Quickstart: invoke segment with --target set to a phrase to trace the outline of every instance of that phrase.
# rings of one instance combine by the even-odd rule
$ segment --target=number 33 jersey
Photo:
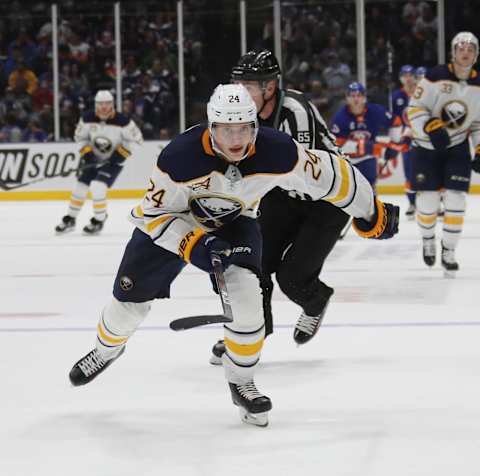
[[[131,210],[131,220],[158,245],[183,257],[184,250],[205,233],[213,232],[241,215],[255,217],[260,199],[270,190],[278,186],[288,190],[296,190],[304,193],[312,200],[324,199],[343,209],[352,216],[368,219],[372,216],[374,208],[374,198],[372,189],[362,175],[343,158],[332,153],[317,150],[307,151],[288,135],[273,129],[260,127],[255,145],[250,146],[247,157],[236,164],[231,164],[217,155],[213,150],[208,128],[195,126],[172,140],[160,154],[150,180],[150,185],[141,204]]]
[[[476,70],[472,70],[470,76],[467,80],[461,80],[456,77],[451,64],[437,66],[429,70],[425,78],[420,81],[410,101],[407,111],[407,115],[411,125],[414,144],[429,149],[434,149],[428,136],[424,130],[425,123],[433,117],[441,119],[450,137],[450,147],[460,144],[467,139],[468,134],[471,134],[474,147],[480,143],[480,76]]]

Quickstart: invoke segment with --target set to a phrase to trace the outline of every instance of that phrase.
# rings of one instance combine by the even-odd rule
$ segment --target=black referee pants
[[[303,309],[307,315],[318,315],[322,310],[326,301],[333,293],[333,289],[324,284],[319,278],[324,262],[333,248],[349,218],[345,212],[325,201],[308,201],[291,198],[286,191],[276,188],[268,193],[261,201],[259,220],[263,238],[262,263],[263,271],[264,305],[266,329],[266,335],[273,333],[273,321],[271,309],[271,299],[273,288],[272,274],[276,275],[277,283],[284,294]]]

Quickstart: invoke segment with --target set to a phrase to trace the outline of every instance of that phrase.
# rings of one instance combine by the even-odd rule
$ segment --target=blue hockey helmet
[[[363,95],[366,95],[366,90],[364,85],[359,82],[353,82],[348,85],[346,92],[347,97],[348,96],[356,92],[357,92]]]
[[[426,67],[420,66],[421,67],[417,67],[415,71],[415,76],[418,78],[424,77],[426,75],[427,69]]]
[[[414,75],[415,73],[415,69],[412,65],[406,64],[400,67],[399,76],[405,75],[406,74],[410,74]]]

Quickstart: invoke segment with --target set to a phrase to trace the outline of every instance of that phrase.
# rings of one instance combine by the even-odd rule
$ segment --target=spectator
[[[333,52],[331,52],[328,57],[328,66],[324,69],[323,76],[323,80],[328,89],[328,94],[332,100],[330,113],[336,110],[343,100],[345,90],[351,80],[351,71],[348,65],[344,63],[341,63],[337,54]]]
[[[11,112],[7,114],[5,120],[5,124],[0,130],[0,142],[10,143],[21,142],[22,131],[18,125],[16,125],[16,118],[15,113]]]
[[[19,90],[19,84],[23,79],[26,84],[26,92],[31,95],[34,93],[37,88],[38,84],[38,78],[32,70],[28,69],[23,61],[19,61],[15,69],[13,70],[8,79],[8,88],[11,90]]]
[[[46,142],[48,138],[48,134],[41,128],[39,122],[35,119],[31,119],[26,129],[22,132],[21,139],[22,142]]]

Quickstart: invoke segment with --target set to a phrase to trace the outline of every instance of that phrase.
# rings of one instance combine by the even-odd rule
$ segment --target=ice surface
[[[383,197],[402,204],[401,232],[395,239],[383,242],[365,241],[351,233],[334,249],[322,276],[336,291],[321,330],[309,344],[297,348],[291,334],[300,310],[277,291],[273,301],[277,331],[267,339],[256,379],[257,387],[273,400],[268,429],[243,425],[231,400],[222,369],[208,364],[211,347],[223,333],[219,325],[175,334],[167,328],[171,319],[198,312],[219,312],[221,303],[210,290],[209,278],[189,266],[174,283],[172,299],[155,303],[149,318],[129,342],[126,353],[95,381],[83,388],[70,387],[67,376],[72,364],[93,347],[99,311],[109,298],[115,272],[132,228],[125,218],[133,201],[110,201],[109,220],[101,237],[82,237],[80,229],[89,219],[88,203],[79,220],[79,231],[57,238],[52,231],[66,209],[66,202],[0,202],[0,374],[0,475],[5,476],[181,476],[254,475],[348,476],[478,476],[480,447],[480,197],[470,195],[464,232],[457,253],[461,268],[456,279],[447,281],[438,265],[428,270],[421,260],[421,244],[415,223],[404,220],[405,197]]]

